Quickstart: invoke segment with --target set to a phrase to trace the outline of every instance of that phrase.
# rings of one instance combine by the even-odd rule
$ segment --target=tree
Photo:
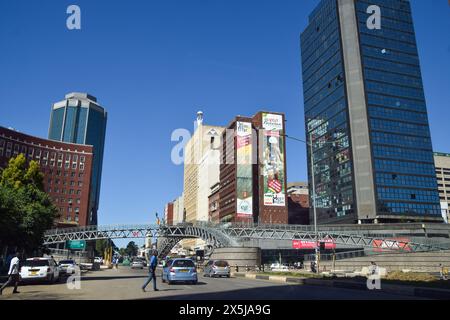
[[[44,176],[40,171],[38,162],[32,161],[28,164],[24,155],[21,154],[14,158],[11,158],[6,168],[1,172],[0,183],[0,245],[16,246],[30,253],[39,248],[42,243],[44,232],[53,227],[55,219],[58,217],[58,210],[53,204],[49,195],[44,192]]]
[[[125,251],[127,255],[133,257],[131,256],[136,256],[138,253],[138,247],[135,243],[134,241],[130,241],[125,249]]]

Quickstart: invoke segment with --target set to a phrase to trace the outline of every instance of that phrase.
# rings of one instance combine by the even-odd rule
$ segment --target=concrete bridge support
[[[259,266],[261,263],[261,249],[258,247],[225,247],[223,248],[215,248],[210,258],[210,259],[215,260],[226,260],[230,265],[233,269],[236,265],[244,269],[247,265],[253,269],[255,265]]]

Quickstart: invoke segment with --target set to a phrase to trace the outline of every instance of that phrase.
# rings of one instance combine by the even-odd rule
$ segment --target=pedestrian
[[[373,276],[374,275],[378,273],[378,268],[377,264],[373,261],[371,261],[370,272]]]
[[[235,271],[238,272],[239,272],[239,267],[236,263],[235,267]]]
[[[448,270],[441,264],[439,264],[440,270],[440,276],[441,280],[447,280],[447,278]]]
[[[311,272],[315,273],[317,272],[316,267],[316,263],[313,261],[312,260],[310,264]]]
[[[145,292],[145,289],[149,283],[153,280],[153,287],[154,291],[159,291],[156,287],[156,277],[157,257],[157,251],[155,250],[154,249],[153,254],[150,260],[149,269],[149,273],[148,278],[142,287],[142,291]]]
[[[118,269],[119,263],[119,259],[120,258],[116,257],[115,264],[116,269]]]
[[[19,272],[20,265],[19,267],[20,261],[19,257],[20,253],[18,252],[17,252],[12,260],[11,259],[8,275],[9,276],[7,281],[0,289],[0,295],[2,295],[3,289],[9,285],[10,283],[14,283],[14,288],[13,293],[16,294],[20,292],[17,289],[20,279]]]

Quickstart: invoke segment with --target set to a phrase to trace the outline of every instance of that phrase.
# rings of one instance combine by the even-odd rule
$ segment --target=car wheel
[[[230,278],[230,274],[229,274],[225,277]]]
[[[194,285],[197,285],[198,281],[196,280],[194,281],[192,281],[193,286]]]
[[[49,277],[48,282],[49,284],[53,284],[54,282],[54,274],[53,274]]]
[[[169,280],[167,281],[168,285],[172,285],[173,283],[173,282]]]

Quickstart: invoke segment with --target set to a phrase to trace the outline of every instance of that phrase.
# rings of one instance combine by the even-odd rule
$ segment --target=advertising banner
[[[285,175],[284,158],[285,154],[284,145],[283,118],[281,115],[269,114],[264,113],[262,116],[262,125],[263,129],[262,142],[262,172],[264,179],[264,205],[269,206],[286,206],[284,179]]]
[[[384,251],[397,250],[411,251],[412,250],[410,246],[408,244],[411,240],[407,238],[391,238],[393,239],[379,240],[373,240],[373,243],[374,251],[380,252]]]
[[[315,249],[315,242],[310,240],[293,240],[292,243],[292,248],[295,249]],[[319,246],[321,242],[325,242],[325,249],[333,249],[337,248],[335,242],[331,239],[326,239],[322,240],[319,240],[317,246]]]
[[[237,142],[236,140],[237,148],[237,191],[237,209],[236,207],[237,217],[244,217],[248,218],[252,216],[253,212],[253,202],[252,161],[252,127],[251,123],[243,122],[236,122]]]

